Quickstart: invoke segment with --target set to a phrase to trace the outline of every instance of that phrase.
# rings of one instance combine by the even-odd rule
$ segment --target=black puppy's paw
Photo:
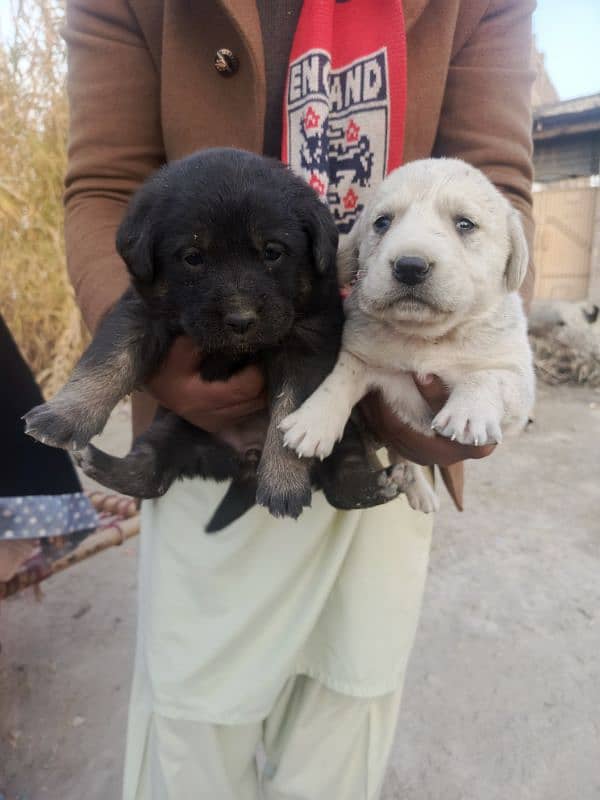
[[[170,481],[166,480],[157,466],[156,456],[152,448],[143,446],[133,450],[126,457],[120,458],[108,454],[91,445],[73,455],[78,465],[87,476],[110,489],[119,493],[141,499],[150,499],[162,496],[170,486]]]
[[[23,418],[25,422],[25,433],[39,441],[49,446],[71,450],[82,450],[94,436],[100,433],[107,419],[95,416],[87,410],[80,407],[57,401],[51,401],[42,405],[38,405],[25,414]]]
[[[323,487],[327,500],[333,507],[344,510],[365,509],[384,504],[395,498],[403,491],[392,475],[393,467],[389,467],[378,470],[365,469],[361,466],[355,471],[346,470],[323,482]]]
[[[311,506],[312,492],[309,477],[302,481],[276,481],[273,485],[260,480],[256,495],[256,502],[260,505],[266,507],[273,516],[278,518],[289,517],[296,519],[300,516],[304,508]]]

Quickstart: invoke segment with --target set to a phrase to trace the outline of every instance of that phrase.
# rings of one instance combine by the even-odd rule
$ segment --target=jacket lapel
[[[222,6],[242,36],[246,40],[248,48],[252,55],[253,61],[258,74],[264,74],[264,52],[259,15],[256,2],[248,2],[248,0],[220,0]],[[428,4],[429,0],[402,0],[405,20],[405,28],[407,32],[412,28]]]
[[[265,75],[264,52],[259,14],[256,2],[248,2],[248,0],[219,0],[221,5],[229,17],[240,35],[245,42],[252,59],[252,64],[256,76],[262,76],[263,80]]]

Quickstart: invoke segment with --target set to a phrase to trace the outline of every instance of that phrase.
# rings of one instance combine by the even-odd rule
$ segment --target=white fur
[[[285,433],[285,442],[301,456],[326,458],[340,438],[353,406],[371,389],[380,389],[397,416],[423,434],[435,435],[433,431],[462,443],[480,445],[501,441],[503,432],[523,429],[534,400],[534,375],[521,300],[516,293],[527,271],[528,250],[518,214],[480,171],[461,161],[450,159],[428,159],[407,164],[390,174],[381,184],[340,251],[338,262],[342,278],[357,277],[345,306],[346,316],[342,349],[333,372],[297,411],[285,418],[280,426]],[[394,453],[389,453],[398,479],[412,506],[428,512],[437,508],[437,499],[419,471]],[[451,391],[448,401],[435,418],[415,385],[410,373],[438,375]],[[420,256],[433,265],[425,282],[414,287],[399,283],[392,274],[393,261],[407,255]],[[372,223],[384,213],[393,217],[390,228],[383,235],[375,231]],[[478,226],[472,231],[460,234],[455,220],[465,216]]]

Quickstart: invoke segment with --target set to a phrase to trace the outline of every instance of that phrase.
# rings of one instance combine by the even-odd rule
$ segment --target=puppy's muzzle
[[[224,316],[224,324],[234,333],[242,335],[247,333],[256,323],[258,319],[258,316],[256,312],[248,309],[247,311],[231,312]]]
[[[424,282],[430,271],[433,265],[422,257],[418,256],[404,256],[395,260],[392,265],[392,271],[395,279],[401,283],[410,286],[414,286]]]

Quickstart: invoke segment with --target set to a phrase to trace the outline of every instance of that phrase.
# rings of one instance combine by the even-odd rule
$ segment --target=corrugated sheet
[[[600,109],[600,93],[591,95],[539,106],[534,110],[534,119],[546,119],[554,117],[562,117],[566,115],[577,114],[592,111],[596,109]]]

